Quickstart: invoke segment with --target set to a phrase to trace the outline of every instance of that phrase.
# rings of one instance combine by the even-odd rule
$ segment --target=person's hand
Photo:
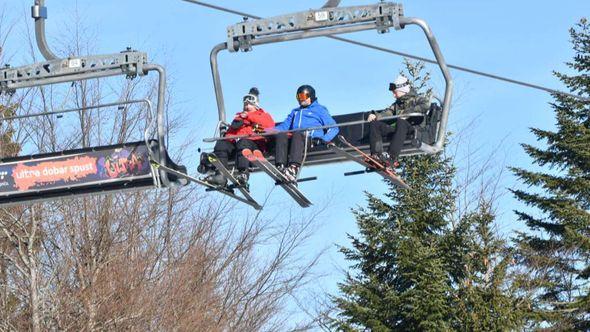
[[[235,119],[234,119],[229,127],[235,130],[239,129],[244,124],[243,120]]]
[[[367,121],[371,122],[376,120],[377,116],[373,113],[369,114],[369,115],[367,119]]]

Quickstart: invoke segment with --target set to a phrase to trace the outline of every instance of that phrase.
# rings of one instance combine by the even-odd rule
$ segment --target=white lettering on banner
[[[75,173],[90,171],[91,171],[94,169],[94,165],[90,163],[89,164],[81,165],[70,166],[70,172]]]
[[[16,178],[18,179],[22,179],[27,178],[37,177],[41,176],[41,172],[40,172],[37,170],[23,170],[16,174]]]

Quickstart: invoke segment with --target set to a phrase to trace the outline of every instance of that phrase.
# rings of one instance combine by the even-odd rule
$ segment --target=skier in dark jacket
[[[393,83],[390,83],[390,91],[392,91],[396,100],[391,106],[381,111],[373,111],[369,114],[367,119],[370,123],[370,152],[372,157],[384,163],[386,167],[399,167],[398,158],[405,139],[408,133],[411,129],[410,123],[404,118],[404,114],[417,113],[426,114],[430,106],[429,99],[417,94],[406,77],[399,75]],[[395,120],[391,125],[379,120],[383,118],[392,116],[402,116]],[[389,140],[390,144],[387,152],[383,152],[383,139]]]
[[[285,175],[290,181],[296,181],[303,159],[305,149],[310,146],[328,144],[339,132],[339,127],[333,127],[328,129],[324,129],[307,131],[298,131],[290,133],[280,133],[276,135],[275,156],[275,164]],[[302,85],[297,89],[296,96],[299,106],[291,111],[285,120],[273,129],[273,131],[283,131],[333,125],[337,123],[331,116],[326,108],[318,103],[314,88],[309,85]]]

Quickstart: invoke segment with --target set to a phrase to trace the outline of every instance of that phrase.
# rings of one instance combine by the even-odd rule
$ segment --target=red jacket
[[[244,123],[238,128],[230,127],[226,133],[226,137],[238,136],[243,135],[252,135],[257,132],[261,132],[265,129],[274,127],[275,123],[271,115],[265,111],[261,107],[255,111],[247,112],[247,117],[242,119],[241,115],[243,112],[238,112],[234,118],[234,121],[241,121]],[[264,140],[267,138],[260,136],[254,136],[249,138],[249,139],[257,141],[258,140]]]

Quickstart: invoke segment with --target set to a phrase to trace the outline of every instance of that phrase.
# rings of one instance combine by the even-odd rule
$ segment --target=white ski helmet
[[[405,93],[409,93],[411,88],[410,85],[408,78],[402,75],[399,75],[392,84],[391,82],[390,84],[390,88],[389,88],[391,92],[397,91]]]

